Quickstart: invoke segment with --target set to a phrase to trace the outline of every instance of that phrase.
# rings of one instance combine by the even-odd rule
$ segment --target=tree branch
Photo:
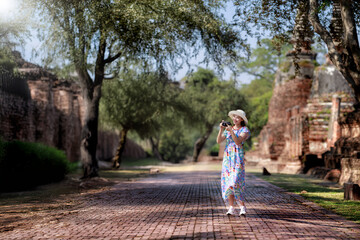
[[[335,66],[340,70],[345,69],[341,55],[341,54],[336,47],[333,41],[333,39],[331,35],[327,30],[320,22],[318,14],[318,0],[310,0],[309,20],[311,23],[313,27],[315,32],[320,35],[321,38],[325,43],[327,45],[328,51],[329,56]]]
[[[114,61],[121,56],[122,53],[120,52],[115,55],[111,57],[112,56],[110,56],[104,60],[104,62],[105,64],[110,63]]]
[[[250,71],[246,68],[242,66],[240,66],[240,70],[241,70],[246,73],[255,77],[263,78],[267,78],[263,75],[258,73],[256,73]]]
[[[358,38],[356,28],[354,16],[354,14],[352,10],[352,1],[346,0],[340,0],[341,11],[341,15],[343,23],[345,34],[345,41],[346,47],[349,47],[351,51],[351,56],[352,54],[353,58],[358,70],[360,70],[360,51]]]
[[[313,27],[315,32],[319,34],[321,38],[326,44],[328,46],[329,52],[332,51],[336,51],[335,46],[335,45],[333,42],[333,40],[330,34],[326,29],[320,22],[318,14],[318,0],[310,0],[309,20],[311,23]]]
[[[328,48],[328,53],[330,58],[332,62],[342,74],[355,93],[355,96],[358,102],[360,99],[360,93],[357,82],[353,81],[355,80],[349,70],[349,66],[344,63],[345,58],[349,58],[348,53],[345,53],[346,50],[340,49],[334,44],[333,39],[330,34],[326,29],[320,22],[318,15],[318,0],[310,0],[310,9],[309,20],[313,27],[315,32],[319,34],[321,38],[326,44]],[[342,3],[348,0],[341,0]],[[347,31],[351,31],[350,29]]]
[[[101,85],[104,78],[105,68],[105,61],[104,59],[106,47],[106,43],[105,32],[103,31],[101,31],[99,43],[97,56],[95,64],[95,79],[94,84],[97,85]]]

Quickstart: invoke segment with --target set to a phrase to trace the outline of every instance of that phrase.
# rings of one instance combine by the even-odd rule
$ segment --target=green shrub
[[[161,154],[162,154],[165,161],[169,161],[171,162],[178,163],[182,160],[186,158],[187,155],[191,153],[193,147],[189,139],[187,139],[181,131],[182,130],[175,129],[174,130],[168,131],[164,134],[161,140],[160,149],[159,149]]]
[[[42,145],[44,144],[16,141],[6,142],[0,140],[0,192],[9,191],[24,190],[43,184],[60,181],[74,168],[74,164],[71,164],[67,159],[65,153],[55,148]]]
[[[219,143],[218,145],[217,143],[213,145],[210,149],[210,155],[213,156],[218,156],[219,150]]]

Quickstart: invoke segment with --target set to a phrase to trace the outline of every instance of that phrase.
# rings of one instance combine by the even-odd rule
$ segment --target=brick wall
[[[343,77],[334,67],[331,63],[327,62],[324,65],[318,68],[310,74],[310,65],[301,72],[312,78],[300,77],[290,79],[294,71],[291,67],[288,72],[289,73],[278,71],[275,81],[273,96],[269,104],[269,117],[267,125],[263,128],[259,136],[259,148],[252,153],[264,161],[262,165],[275,172],[284,172],[295,173],[300,171],[308,154],[321,159],[335,146],[335,142],[342,136],[352,136],[360,133],[360,127],[354,124],[339,124],[338,120],[352,112],[354,100],[352,96],[352,91]],[[324,160],[326,166],[336,167],[340,168],[340,161],[344,162],[343,168],[348,170],[349,166],[356,165],[353,160],[342,161],[340,157],[328,157]],[[355,146],[354,141],[347,139],[347,146]],[[354,159],[354,153],[351,158],[348,154],[347,159]]]
[[[15,78],[7,74],[2,74],[0,80],[0,135],[5,140],[12,140],[16,139],[24,141],[39,142],[55,147],[64,151],[70,161],[78,161],[80,157],[80,143],[82,124],[84,113],[80,86],[73,82],[68,80],[58,79],[56,76],[36,65],[26,62],[18,54],[17,61],[21,78],[17,77]],[[100,159],[109,159],[114,153],[118,143],[118,139],[117,134],[99,131],[99,144],[97,157]],[[132,157],[141,157],[145,156],[144,150],[138,145],[130,140],[124,153]]]

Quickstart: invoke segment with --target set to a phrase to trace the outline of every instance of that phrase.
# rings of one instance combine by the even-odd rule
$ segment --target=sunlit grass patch
[[[360,224],[360,201],[352,201],[344,200],[344,189],[337,184],[332,183],[321,179],[310,177],[306,175],[296,174],[280,174],[274,173],[270,176],[264,176],[258,171],[248,171],[254,175],[261,178],[266,181],[271,183],[286,190],[300,195],[307,199],[316,203],[325,208],[356,222]]]

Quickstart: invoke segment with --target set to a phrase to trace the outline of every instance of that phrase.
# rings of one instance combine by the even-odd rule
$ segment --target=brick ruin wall
[[[275,80],[273,96],[269,104],[269,117],[268,122],[259,135],[259,142],[257,150],[250,152],[248,157],[251,161],[257,158],[261,159],[258,165],[267,167],[267,169],[274,172],[297,173],[307,168],[307,162],[315,166],[320,164],[329,169],[336,168],[341,170],[340,184],[348,181],[360,183],[360,158],[359,145],[360,129],[360,114],[354,114],[352,91],[339,71],[330,63],[326,62],[323,66],[316,68],[310,78],[284,80],[287,74],[280,72]],[[356,115],[350,123],[348,119],[351,114]]]
[[[326,164],[330,164],[334,163],[341,166],[341,173],[339,181],[341,183],[346,183],[348,182],[358,184],[360,185],[360,111],[349,112],[346,116],[341,116],[338,122],[340,126],[340,137],[331,148],[325,159]]]
[[[80,143],[82,124],[83,109],[82,104],[81,89],[76,83],[65,80],[58,79],[51,73],[37,66],[27,62],[18,57],[19,72],[21,73],[21,77],[12,78],[6,74],[1,74],[0,85],[0,135],[3,139],[8,141],[16,139],[24,141],[39,142],[52,146],[64,151],[70,161],[78,161],[80,158]],[[99,131],[99,142],[97,155],[98,159],[103,160],[110,159],[115,153],[118,143],[118,134],[115,132],[103,131]],[[145,151],[133,141],[129,140],[124,151],[124,156],[133,157],[145,157]]]

